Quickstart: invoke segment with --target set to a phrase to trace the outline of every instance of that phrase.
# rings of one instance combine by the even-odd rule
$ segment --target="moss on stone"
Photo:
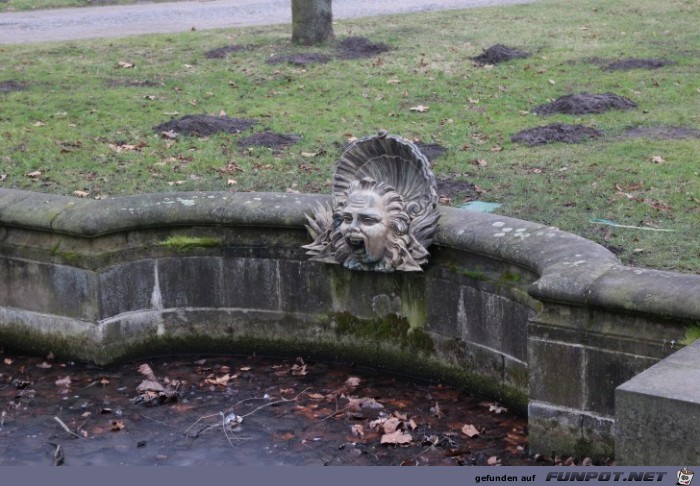
[[[386,343],[396,345],[403,350],[419,351],[425,354],[434,354],[435,350],[434,343],[428,334],[422,329],[418,327],[412,327],[406,317],[390,314],[378,319],[361,319],[356,317],[348,312],[334,314],[331,319],[336,323],[335,332],[340,336],[348,335],[366,342],[375,342],[379,345]]]
[[[696,340],[700,339],[700,325],[690,325],[686,330],[684,337],[680,342],[682,345],[686,346],[691,344]]]
[[[206,248],[223,246],[223,242],[215,238],[207,237],[201,237],[185,236],[179,235],[181,236],[172,236],[163,241],[158,243],[158,246],[175,249],[179,251],[187,251],[196,248]]]

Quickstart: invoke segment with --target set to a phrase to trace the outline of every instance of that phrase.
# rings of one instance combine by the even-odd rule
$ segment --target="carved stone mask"
[[[421,271],[420,266],[427,262],[428,253],[425,247],[431,243],[438,219],[435,181],[427,160],[413,144],[397,137],[387,137],[385,132],[376,137],[371,137],[357,141],[346,150],[336,165],[333,189],[334,199],[333,208],[320,207],[309,221],[308,229],[315,240],[312,244],[304,246],[313,260],[340,264],[350,269],[390,272],[395,271]]]
[[[362,263],[370,264],[378,262],[384,257],[386,246],[387,235],[389,230],[386,218],[386,211],[382,200],[374,191],[365,190],[355,192],[349,195],[344,206],[340,211],[341,223],[339,229],[354,258]]]

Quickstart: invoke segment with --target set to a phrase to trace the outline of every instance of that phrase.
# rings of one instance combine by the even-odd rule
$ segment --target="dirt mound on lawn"
[[[578,115],[585,114],[598,114],[612,109],[629,110],[637,107],[636,103],[624,97],[612,93],[594,94],[583,92],[585,93],[566,95],[561,97],[550,103],[537,106],[533,112],[539,115],[548,115],[557,113]]]
[[[491,64],[496,64],[520,58],[526,58],[532,55],[528,52],[512,48],[501,44],[497,44],[490,47],[481,54],[470,59],[482,65]]]
[[[601,67],[602,70],[607,71],[629,70],[634,69],[658,69],[667,65],[674,64],[675,62],[664,59],[646,58],[648,59],[638,58],[631,58],[627,59],[623,59],[612,62]]]
[[[218,48],[205,52],[204,57],[211,59],[221,59],[225,58],[228,54],[233,53],[251,50],[251,46],[241,45],[231,45]]]
[[[389,46],[383,43],[374,43],[365,37],[355,36],[351,36],[338,42],[336,46],[336,57],[345,60],[357,59],[373,57],[390,50]]]
[[[157,132],[174,132],[178,134],[203,137],[222,132],[234,134],[248,129],[258,122],[252,119],[246,119],[232,118],[224,116],[200,115],[186,115],[179,119],[170,121],[159,125],[153,128]]]
[[[555,124],[545,126],[537,127],[521,131],[511,137],[511,141],[515,143],[522,143],[531,146],[542,145],[555,142],[572,143],[579,143],[589,139],[601,137],[603,133],[593,128],[580,125]]]
[[[276,150],[280,150],[297,143],[302,138],[298,135],[292,134],[286,135],[269,131],[258,133],[244,139],[238,140],[238,145],[242,147],[264,147]]]
[[[697,138],[700,138],[700,130],[687,127],[671,126],[638,126],[634,127],[628,127],[621,138],[644,138],[660,140]]]

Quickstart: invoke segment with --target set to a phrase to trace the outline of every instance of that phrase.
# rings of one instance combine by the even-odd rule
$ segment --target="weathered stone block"
[[[320,263],[307,261],[287,261],[281,260],[279,263],[280,291],[282,302],[282,307],[286,312],[317,313],[327,314],[332,307],[332,300],[331,287],[326,265]]]
[[[97,314],[95,274],[91,271],[60,265],[56,265],[4,258],[0,258],[0,280],[2,287],[0,294],[0,306],[8,307],[88,320],[96,320]]]
[[[281,300],[279,270],[279,261],[267,259],[249,258],[226,258],[223,262],[223,282],[224,306],[232,308],[270,310],[280,310],[282,304]]]
[[[553,404],[574,409],[582,410],[585,403],[585,393],[581,386],[582,378],[585,370],[584,349],[578,345],[570,345],[538,339],[530,339],[528,343],[528,359],[530,396],[532,400]]]
[[[691,465],[700,464],[700,343],[699,339],[616,388],[615,397],[616,437],[615,441],[616,463],[622,465]]]
[[[182,257],[180,258],[170,258],[159,260],[157,264],[160,293],[162,297],[162,308],[197,307],[220,307],[224,305],[223,259],[219,257]]]
[[[151,308],[151,303],[155,280],[154,262],[150,260],[143,260],[113,266],[103,271],[99,275],[100,291],[99,295],[100,319],[105,319],[126,312]]]

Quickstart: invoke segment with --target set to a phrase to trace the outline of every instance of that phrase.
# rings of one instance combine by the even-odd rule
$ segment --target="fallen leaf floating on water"
[[[470,438],[477,437],[475,436],[481,435],[479,431],[474,425],[470,424],[466,424],[462,427],[461,431]]]
[[[306,364],[300,365],[296,364],[292,366],[290,370],[292,375],[297,376],[303,376],[307,374],[306,366],[308,366]]]
[[[413,439],[411,434],[398,430],[390,434],[385,434],[381,437],[380,444],[410,444]]]
[[[58,386],[63,386],[67,387],[70,386],[71,382],[71,380],[70,376],[66,376],[63,378],[61,378],[55,381],[55,385]]]
[[[489,402],[481,402],[481,405],[489,408],[489,412],[492,412],[496,414],[507,413],[508,409],[505,407],[501,406],[497,403]]]
[[[153,381],[157,381],[157,379],[153,371],[149,365],[147,364],[143,364],[139,366],[138,371],[141,374],[145,376],[148,380]]]
[[[354,436],[362,438],[364,437],[364,427],[360,424],[355,424],[351,427],[351,431]]]
[[[350,387],[358,387],[361,381],[359,377],[350,376],[345,382],[346,385]]]
[[[359,411],[369,409],[382,409],[385,407],[383,405],[372,398],[348,398],[349,401],[347,405],[347,409],[353,411]]]

